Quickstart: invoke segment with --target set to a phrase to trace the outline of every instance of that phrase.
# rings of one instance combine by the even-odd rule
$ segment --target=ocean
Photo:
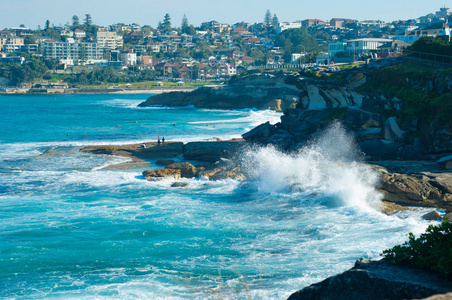
[[[155,142],[158,137],[165,137],[166,141],[196,141],[235,138],[264,122],[277,123],[281,114],[268,110],[209,110],[190,107],[175,108],[159,107],[137,108],[149,95],[72,95],[0,96],[0,299],[283,299],[297,290],[351,268],[356,260],[362,257],[378,259],[383,250],[405,241],[409,232],[420,234],[429,224],[420,217],[430,210],[420,209],[387,215],[380,212],[380,194],[376,191],[377,177],[372,170],[363,164],[352,139],[337,125],[296,153],[284,154],[271,147],[254,147],[243,151],[237,159],[249,176],[249,181],[189,179],[189,187],[173,188],[171,179],[151,183],[142,176],[143,166],[125,170],[108,168],[116,164],[126,162],[128,158],[79,153],[82,146]]]

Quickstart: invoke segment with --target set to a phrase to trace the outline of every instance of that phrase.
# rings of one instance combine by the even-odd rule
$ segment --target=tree
[[[50,21],[48,20],[46,20],[45,25],[45,30],[48,30],[50,27]]]
[[[92,19],[90,14],[85,14],[84,24],[86,28],[90,27],[92,24]]]
[[[268,28],[269,27],[272,25],[272,18],[271,13],[267,8],[266,14],[265,12],[264,22],[264,26]]]
[[[274,14],[272,20],[272,24],[273,28],[276,28],[279,22],[279,20],[276,14]]]
[[[76,15],[75,14],[72,18],[72,24],[73,28],[76,28],[80,26],[79,17]]]
[[[165,31],[170,31],[171,29],[171,19],[169,14],[167,12],[164,17],[164,19],[162,25],[162,29]]]
[[[24,40],[24,44],[35,44],[35,38],[34,40],[33,36],[26,35],[28,36],[25,36]]]
[[[20,24],[20,28],[25,28],[25,25],[24,24]]]
[[[82,42],[80,45],[80,60],[83,65],[86,62],[87,58],[87,53],[85,45]]]
[[[186,33],[186,31],[187,31],[189,27],[189,23],[187,18],[185,14],[184,13],[182,20],[181,27],[182,33]]]
[[[318,51],[319,47],[318,43],[314,37],[304,28],[296,28],[283,31],[276,39],[276,46],[283,47],[284,53],[283,57],[286,62],[290,61],[292,53],[296,53]]]

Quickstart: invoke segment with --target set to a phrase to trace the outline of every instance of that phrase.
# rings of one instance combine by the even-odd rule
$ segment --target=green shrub
[[[382,254],[388,263],[408,266],[432,271],[442,276],[447,280],[452,280],[452,223],[444,221],[439,225],[435,226],[431,225],[427,228],[426,233],[422,234],[417,239],[411,232],[409,235],[409,240],[402,245],[398,245],[390,249],[384,250]]]

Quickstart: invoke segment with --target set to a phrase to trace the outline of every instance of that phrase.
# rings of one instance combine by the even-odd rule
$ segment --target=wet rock
[[[263,141],[267,139],[274,134],[277,130],[276,126],[271,124],[270,125],[270,121],[265,123],[261,124],[253,129],[242,135],[242,136],[246,141],[255,142]]]
[[[430,273],[421,270],[387,264],[384,260],[378,261],[369,261],[363,260],[356,263],[355,267],[341,274],[329,278],[319,283],[314,284],[292,294],[288,299],[290,300],[313,299],[343,299],[352,300],[371,299],[375,300],[392,299],[403,299],[424,298],[433,295],[446,293],[452,291],[452,284],[444,282],[441,278]]]
[[[364,129],[373,128],[380,128],[383,123],[383,117],[378,114],[369,112],[356,107],[352,106],[348,108],[346,117],[345,121],[352,125],[355,128],[366,128]]]
[[[441,169],[450,170],[452,170],[452,155],[448,155],[441,158],[437,161],[438,164]]]
[[[446,294],[442,294],[436,295],[426,298],[422,299],[425,300],[452,300],[452,293],[448,293]]]
[[[183,163],[174,163],[167,166],[166,168],[180,170],[180,173],[182,177],[187,178],[192,178],[196,176],[197,171],[196,167],[191,164],[187,162]]]
[[[403,147],[402,143],[393,142],[382,139],[374,139],[370,140],[365,140],[360,143],[360,150],[372,159],[397,159],[399,156],[399,150]]]
[[[384,193],[384,200],[394,202],[400,204],[411,205],[434,206],[441,200],[442,193],[439,189],[431,185],[427,179],[419,179],[413,176],[395,173],[387,173],[381,175],[382,183],[382,189]]]
[[[394,142],[404,142],[404,131],[401,130],[396,121],[394,117],[391,117],[386,120],[384,130],[384,138],[387,140]]]
[[[208,142],[190,142],[185,145],[183,153],[184,159],[189,160],[194,160],[210,162],[214,162],[220,160],[220,158],[228,158],[245,142],[242,140],[230,140],[232,141]]]
[[[418,160],[422,158],[422,155],[423,149],[421,145],[404,145],[399,154],[401,160]]]
[[[157,165],[161,165],[166,166],[174,163],[174,160],[157,160],[156,163]]]
[[[452,212],[448,212],[450,213],[446,213],[445,218],[446,220],[446,217],[448,221],[452,223]]]
[[[436,211],[432,211],[422,216],[423,219],[429,221],[441,221],[442,219],[442,217]]]
[[[165,169],[149,170],[143,171],[143,175],[147,180],[151,181],[162,180],[162,179],[171,177],[177,180],[181,178],[181,170],[163,168]]]
[[[170,186],[173,187],[186,187],[190,185],[188,182],[175,182]]]

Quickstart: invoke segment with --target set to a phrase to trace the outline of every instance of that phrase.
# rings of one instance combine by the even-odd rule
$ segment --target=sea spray
[[[334,123],[314,140],[310,142],[304,147],[293,153],[284,153],[271,146],[250,148],[241,159],[243,168],[249,179],[255,183],[259,191],[270,193],[280,193],[295,192],[314,195],[321,194],[322,204],[329,206],[353,206],[367,209],[371,207],[377,208],[380,202],[381,195],[374,190],[378,180],[378,176],[370,167],[360,162],[360,156],[353,138],[339,123]]]

